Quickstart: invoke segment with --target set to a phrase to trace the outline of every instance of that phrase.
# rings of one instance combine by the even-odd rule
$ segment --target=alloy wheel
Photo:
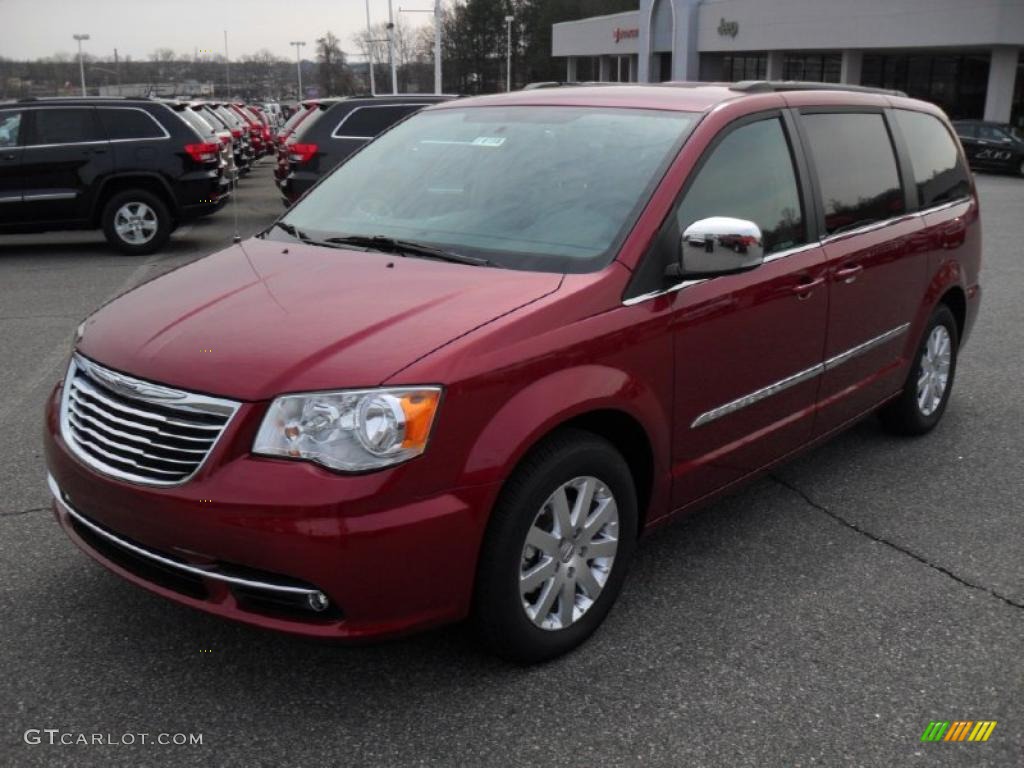
[[[114,227],[119,237],[127,243],[134,245],[141,245],[147,243],[156,235],[159,223],[156,212],[144,202],[128,202],[120,207],[114,215]]]
[[[924,416],[930,416],[939,408],[947,387],[951,363],[952,342],[948,329],[942,324],[935,326],[930,333],[922,352],[917,387],[917,400],[918,408]]]
[[[608,486],[596,477],[582,476],[563,484],[550,495],[537,513],[526,537],[522,552],[519,576],[519,587],[523,610],[535,626],[546,630],[565,629],[581,618],[593,605],[600,595],[611,573],[618,545],[619,515],[616,501]]]

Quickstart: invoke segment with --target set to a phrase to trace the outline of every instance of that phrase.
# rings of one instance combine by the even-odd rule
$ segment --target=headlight
[[[335,469],[347,471],[363,471],[387,467],[420,455],[425,450],[441,395],[441,387],[411,387],[344,391],[281,396],[274,400],[264,418],[254,443],[253,452],[257,454],[305,459]]]

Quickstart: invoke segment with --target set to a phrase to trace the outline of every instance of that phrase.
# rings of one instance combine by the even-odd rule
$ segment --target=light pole
[[[230,100],[231,96],[230,77],[230,62],[228,48],[228,34],[226,28],[224,31],[225,59],[226,77],[226,98]]]
[[[397,75],[394,51],[394,29],[395,27],[393,15],[393,4],[392,0],[388,0],[388,5],[389,19],[387,27],[390,68],[391,73],[392,93],[397,95]]]
[[[511,91],[511,39],[511,31],[514,18],[512,15],[506,15],[505,19],[507,30],[507,92]]]
[[[78,43],[78,55],[80,67],[80,76],[82,97],[86,97],[86,89],[84,68],[82,46],[82,41],[91,39],[89,34],[74,34],[73,37]]]
[[[435,0],[433,11],[426,9],[406,9],[399,6],[399,12],[425,13],[432,13],[434,16],[434,92],[439,95],[442,93],[442,69],[441,46],[442,32],[441,28],[442,22],[442,7],[441,0]]]
[[[301,101],[303,96],[301,69],[301,57],[300,50],[306,43],[303,41],[293,41],[289,43],[296,48],[298,84],[298,101]]]
[[[375,86],[374,65],[373,56],[374,42],[371,41],[372,35],[369,0],[366,0],[367,43],[368,57],[369,81],[371,95],[375,95]]]

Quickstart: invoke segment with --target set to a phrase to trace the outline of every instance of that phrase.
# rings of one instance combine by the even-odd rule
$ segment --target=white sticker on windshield
[[[472,143],[473,145],[489,147],[499,147],[503,145],[505,141],[505,137],[476,137]]]

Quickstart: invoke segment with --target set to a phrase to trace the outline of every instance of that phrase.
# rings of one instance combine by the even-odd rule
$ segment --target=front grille
[[[66,378],[61,409],[61,426],[64,439],[77,457],[90,466],[108,475],[148,485],[176,485],[189,479],[204,462],[238,406],[235,402],[173,389],[127,376],[105,368],[79,355],[74,355]]]

